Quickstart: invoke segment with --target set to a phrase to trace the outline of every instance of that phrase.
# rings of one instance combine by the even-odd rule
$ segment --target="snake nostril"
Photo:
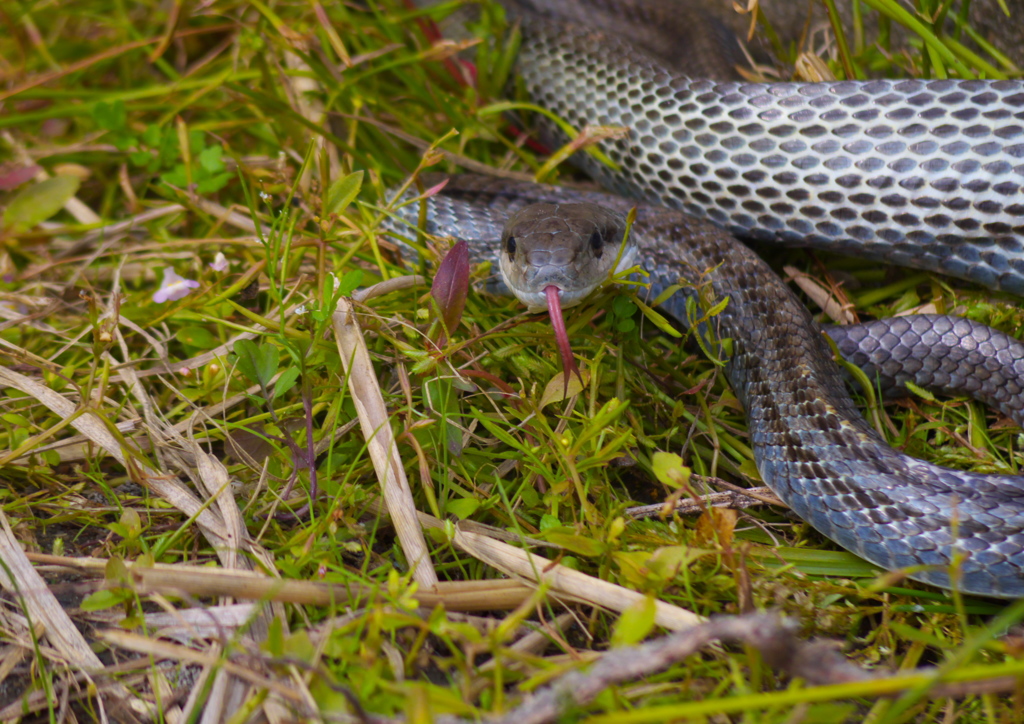
[[[601,258],[603,251],[603,239],[599,231],[595,230],[590,237],[589,243],[596,258]]]

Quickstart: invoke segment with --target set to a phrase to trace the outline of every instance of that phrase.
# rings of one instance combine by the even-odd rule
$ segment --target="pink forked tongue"
[[[578,377],[582,387],[583,383],[581,372],[575,362],[568,336],[561,307],[558,287],[554,285],[549,285],[545,289],[549,314],[563,366],[564,382],[563,395],[567,395],[569,381],[573,372]]]

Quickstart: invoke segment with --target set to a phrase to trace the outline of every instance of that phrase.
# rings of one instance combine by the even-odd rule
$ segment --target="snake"
[[[438,193],[399,197],[392,233],[409,236],[425,204],[426,233],[468,240],[473,262],[487,262],[504,273],[491,289],[513,293],[531,308],[541,308],[546,289],[557,288],[565,306],[575,303],[615,271],[636,261],[645,268],[650,298],[677,287],[660,308],[714,340],[729,340],[725,374],[745,410],[754,461],[762,479],[798,516],[832,541],[876,565],[942,588],[1000,598],[1024,597],[1024,477],[952,470],[908,456],[890,447],[856,408],[829,343],[891,394],[905,393],[908,383],[946,393],[972,395],[1024,426],[1024,344],[999,331],[964,318],[921,314],[824,329],[777,274],[740,239],[817,247],[955,276],[1018,295],[1024,291],[1024,83],[1018,80],[885,80],[766,84],[702,77],[707,60],[690,65],[672,39],[693,23],[667,0],[501,0],[523,32],[517,68],[527,95],[574,125],[619,125],[629,132],[601,144],[610,164],[577,152],[575,161],[606,190],[589,191],[469,174],[453,175]],[[698,318],[693,310],[728,300],[712,318]],[[559,125],[541,121],[545,137],[564,141]],[[624,248],[627,213],[637,214]]]

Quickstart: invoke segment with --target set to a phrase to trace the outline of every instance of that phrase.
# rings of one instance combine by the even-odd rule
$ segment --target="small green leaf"
[[[138,144],[138,140],[135,136],[118,134],[112,137],[111,140],[112,144],[121,152],[127,151]]]
[[[317,654],[317,648],[312,642],[307,631],[299,631],[284,639],[283,644],[283,655],[287,658],[309,663],[313,662]]]
[[[180,343],[200,349],[211,349],[219,345],[219,341],[210,331],[203,327],[195,326],[187,326],[182,328],[176,333],[175,337]]]
[[[340,280],[332,273],[325,276],[321,294],[322,304],[313,302],[309,304],[311,317],[319,323],[326,321],[336,310],[338,300],[344,296],[349,296],[361,283],[363,274],[362,270],[357,269],[347,272]]]
[[[646,318],[650,321],[661,331],[673,337],[678,338],[684,336],[668,320],[668,319],[638,299],[633,299],[634,303],[640,308]]]
[[[612,647],[634,646],[648,636],[654,627],[656,610],[654,596],[646,596],[624,610],[615,625],[611,637]]]
[[[571,530],[560,526],[558,529],[550,530],[545,532],[545,539],[551,543],[562,547],[576,554],[589,557],[597,557],[607,552],[608,548],[605,543],[589,538],[564,531]]]
[[[561,521],[555,516],[547,513],[542,515],[539,528],[542,533],[561,526]]]
[[[161,180],[169,185],[183,188],[188,185],[188,175],[184,164],[177,164],[173,169],[161,175]]]
[[[417,362],[410,368],[410,372],[416,375],[424,375],[432,373],[437,366],[437,360],[432,357],[426,357]]]
[[[579,375],[570,376],[566,383],[564,372],[559,372],[549,380],[539,402],[539,408],[543,408],[552,403],[567,399],[581,392],[590,379],[590,374],[588,370],[582,368]]]
[[[163,137],[163,133],[161,127],[154,125],[150,125],[143,131],[142,140],[149,146],[156,147],[160,145]]]
[[[199,181],[196,186],[197,193],[202,194],[206,194],[213,193],[220,190],[226,186],[229,181],[233,178],[233,174],[229,172],[225,172],[214,176],[205,178]]]
[[[461,521],[469,517],[478,510],[481,504],[480,500],[473,498],[461,498],[448,501],[445,506],[445,512],[456,517]]]
[[[130,537],[137,537],[142,529],[142,522],[139,513],[133,508],[124,508],[119,522],[127,529]]]
[[[284,646],[284,636],[283,625],[280,617],[273,617],[270,622],[267,635],[262,644],[261,648],[276,658],[283,656]]]
[[[750,459],[746,459],[740,464],[739,471],[742,474],[754,480],[760,480],[760,474],[754,461]]]
[[[359,286],[362,282],[363,275],[363,271],[359,269],[355,269],[344,274],[339,283],[337,289],[338,294],[342,296],[350,296]]]
[[[478,420],[488,431],[502,442],[512,448],[521,451],[523,447],[523,443],[517,440],[502,427],[483,414],[477,408],[472,408],[472,417]]]
[[[332,182],[323,200],[323,215],[327,216],[341,213],[347,208],[360,192],[362,184],[364,172],[359,170],[345,176]]]
[[[277,370],[279,359],[279,351],[273,345],[265,344],[258,346],[250,340],[237,340],[234,345],[234,351],[238,358],[238,368],[246,378],[264,387],[268,386]]]
[[[915,395],[930,402],[936,402],[936,397],[931,392],[919,386],[908,380],[904,383],[907,389]]]
[[[730,298],[727,296],[715,304],[706,312],[705,317],[710,318],[719,315],[728,305]]]
[[[660,294],[655,299],[651,304],[652,307],[658,307],[670,298],[677,292],[683,288],[683,285],[676,284],[678,285],[672,285],[668,287]]]
[[[107,527],[110,531],[124,539],[129,539],[133,537],[130,531],[124,524],[115,522],[117,523],[110,523]]]
[[[287,393],[296,383],[300,375],[300,371],[298,367],[290,367],[283,371],[275,384],[274,399],[277,399]]]
[[[81,610],[86,611],[100,611],[119,606],[132,599],[133,595],[131,591],[124,589],[109,589],[105,590],[101,590],[87,596],[80,605]]]
[[[613,313],[616,317],[625,318],[632,317],[636,309],[636,306],[631,298],[625,295],[618,295],[613,299],[611,307]]]
[[[188,146],[193,152],[198,153],[202,151],[206,146],[206,137],[203,131],[194,128],[189,130],[188,135]]]
[[[16,233],[26,231],[56,214],[77,191],[80,184],[79,179],[71,176],[56,176],[23,189],[11,200],[3,215],[3,225]]]
[[[125,129],[127,125],[127,115],[123,101],[117,100],[112,103],[100,102],[95,105],[92,112],[93,118],[99,127],[105,130],[112,131],[120,131]]]
[[[129,162],[134,166],[139,167],[146,166],[153,157],[152,153],[147,150],[141,150],[129,154]]]
[[[198,155],[198,159],[200,167],[212,174],[220,173],[226,169],[222,159],[223,153],[223,147],[219,146],[211,146],[202,150]]]
[[[652,469],[657,479],[663,484],[675,490],[688,484],[691,476],[691,470],[684,465],[681,457],[672,453],[656,452],[652,457]]]

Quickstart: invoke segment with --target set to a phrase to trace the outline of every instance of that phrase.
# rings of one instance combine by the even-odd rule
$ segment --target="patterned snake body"
[[[1018,83],[891,83],[761,86],[682,80],[626,44],[593,30],[556,25],[525,15],[521,71],[529,88],[573,122],[627,124],[631,137],[604,148],[624,169],[618,175],[587,161],[584,165],[609,188],[654,201],[640,206],[633,234],[654,295],[681,281],[687,286],[662,306],[685,323],[688,295],[730,300],[710,331],[733,342],[726,373],[746,411],[755,461],[764,481],[802,518],[840,545],[887,569],[905,569],[918,580],[971,593],[1003,597],[1024,596],[1024,478],[953,471],[906,456],[889,447],[856,410],[819,326],[793,293],[759,257],[714,224],[656,204],[674,206],[755,237],[825,244],[868,256],[956,274],[1024,293],[1021,243],[1024,88]],[[921,386],[975,395],[1024,425],[1024,346],[1001,333],[963,319],[919,316],[841,328],[832,332],[840,351],[894,391],[910,380]],[[460,175],[428,203],[428,232],[468,239],[476,261],[493,261],[510,251],[499,244],[505,219],[532,204],[596,203],[623,214],[633,203],[617,196]],[[952,116],[932,113],[934,99],[952,95],[976,113],[961,125],[996,119],[982,139],[972,132],[954,137],[943,128]],[[966,172],[948,183],[933,171],[957,164]],[[409,204],[399,214],[415,225],[419,205]],[[856,114],[862,114],[857,131],[844,130]],[[986,179],[976,193],[964,193],[977,179]],[[872,129],[898,122],[893,132]],[[552,0],[576,9],[575,0]]]
[[[653,40],[639,47],[621,36],[679,34],[694,23],[686,4],[645,0],[505,0],[524,29],[519,68],[528,96],[580,128],[593,124],[630,128],[628,137],[600,146],[621,169],[614,171],[590,157],[577,154],[586,171],[608,189],[710,219],[741,237],[813,246],[952,275],[1024,295],[1024,80],[890,80],[763,84],[687,78],[686,49]]]

